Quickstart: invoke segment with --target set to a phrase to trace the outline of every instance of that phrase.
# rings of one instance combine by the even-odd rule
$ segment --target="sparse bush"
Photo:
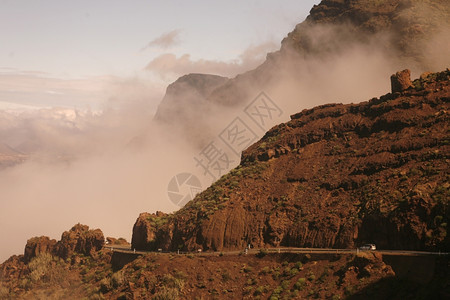
[[[114,273],[111,277],[110,283],[113,288],[117,288],[125,283],[125,277],[122,271],[117,271],[119,272]]]
[[[33,282],[36,282],[40,280],[43,276],[47,275],[49,268],[53,259],[52,255],[48,253],[43,253],[33,258],[28,265],[28,266],[30,270],[30,277]]]
[[[102,293],[106,293],[110,291],[112,289],[111,284],[111,280],[107,279],[109,278],[103,278],[105,279],[101,280],[100,285],[100,292]]]
[[[243,293],[246,294],[251,294],[253,290],[254,287],[252,286],[247,286],[246,288],[245,286]]]
[[[254,295],[256,296],[261,295],[267,292],[268,290],[266,286],[259,286],[259,287],[255,289]]]
[[[272,274],[272,278],[275,280],[277,280],[280,276],[280,272],[278,271],[274,271]]]
[[[299,278],[295,284],[294,283],[294,288],[297,290],[303,290],[306,284],[306,278]]]
[[[283,290],[282,286],[278,286],[278,287],[274,289],[273,294],[274,295],[280,295],[283,291]]]
[[[174,288],[170,288],[164,287],[151,298],[154,300],[175,300],[179,299],[179,293],[178,289]]]
[[[59,284],[65,280],[65,262],[59,258],[55,257],[48,253],[44,253],[35,257],[30,261],[28,265],[30,272],[29,278],[33,282],[43,281],[48,282],[57,283]]]
[[[287,268],[284,268],[283,272],[283,276],[285,276],[285,277],[290,275],[291,268],[289,267],[285,267]]]
[[[177,278],[170,274],[166,274],[162,279],[162,284],[166,287],[171,288],[175,288],[179,290],[183,288],[184,284],[184,280],[180,278]]]
[[[7,299],[9,295],[9,290],[8,288],[0,284],[0,299]]]
[[[221,276],[222,276],[222,280],[225,282],[231,279],[231,275],[227,272],[229,271],[225,271]]]
[[[253,268],[250,266],[245,266],[243,269],[243,270],[245,273],[249,273],[253,272]]]
[[[284,290],[288,290],[289,288],[290,282],[289,280],[285,280],[283,281],[282,281],[281,285],[283,289]]]

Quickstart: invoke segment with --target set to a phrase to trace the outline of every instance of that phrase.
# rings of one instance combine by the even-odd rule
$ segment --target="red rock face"
[[[404,249],[450,249],[446,226],[448,222],[448,201],[450,194],[448,180],[449,126],[450,70],[435,74],[430,74],[412,82],[413,87],[400,93],[390,94],[361,103],[348,105],[336,104],[324,105],[295,114],[290,122],[276,126],[266,133],[263,139],[243,152],[241,164],[173,215],[160,216],[156,222],[156,216],[141,214],[133,229],[133,245],[138,249],[202,249],[207,250],[242,249],[249,244],[258,247],[293,246],[349,248],[364,243],[375,243],[381,248]]]
[[[156,238],[157,232],[157,225],[159,224],[159,220],[163,220],[167,215],[167,214],[157,211],[155,214],[143,213],[140,214],[133,227],[132,243],[132,247],[136,249],[144,249],[150,247],[154,242]]]
[[[40,237],[35,237],[28,240],[24,251],[24,258],[25,262],[29,262],[32,258],[44,253],[53,253],[55,249],[55,248],[57,241],[46,236],[42,236]]]
[[[406,70],[401,71],[391,76],[391,87],[392,93],[399,92],[401,92],[413,86],[410,77],[410,70],[406,69]]]

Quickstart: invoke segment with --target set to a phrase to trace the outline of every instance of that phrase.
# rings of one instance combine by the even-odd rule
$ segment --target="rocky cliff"
[[[160,248],[169,250],[201,248],[205,250],[240,249],[251,243],[255,247],[271,247],[282,246],[350,248],[362,243],[375,242],[380,248],[450,250],[447,233],[449,188],[449,127],[450,70],[441,73],[425,74],[400,92],[391,93],[359,104],[329,104],[302,111],[291,116],[291,121],[274,127],[261,140],[244,151],[240,165],[222,178],[179,211],[170,215],[141,215],[133,230],[133,248],[153,250]],[[396,80],[404,80],[405,71],[395,75]]]

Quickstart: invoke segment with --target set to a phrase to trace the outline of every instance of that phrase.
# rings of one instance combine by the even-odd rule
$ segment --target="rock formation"
[[[392,93],[401,92],[413,86],[410,78],[410,74],[411,74],[410,70],[406,69],[406,70],[401,71],[391,76],[391,87]]]
[[[63,233],[60,241],[57,241],[46,236],[36,237],[29,239],[25,247],[24,256],[24,261],[29,262],[34,257],[44,253],[49,253],[64,259],[66,259],[75,253],[91,256],[94,256],[96,252],[102,249],[105,239],[101,230],[100,229],[90,230],[88,225],[76,224],[70,230]]]
[[[40,236],[42,237],[35,237],[28,240],[24,251],[24,260],[25,262],[29,262],[32,258],[37,256],[43,253],[53,253],[55,249],[56,244],[56,240],[50,238],[45,236]]]

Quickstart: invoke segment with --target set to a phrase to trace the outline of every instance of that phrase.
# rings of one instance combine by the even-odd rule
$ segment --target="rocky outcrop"
[[[161,220],[165,220],[168,215],[162,212],[158,211],[155,214],[143,213],[140,214],[133,227],[132,243],[132,248],[137,249],[154,249],[156,241],[157,235],[157,230],[159,225],[161,225]]]
[[[58,243],[56,248],[56,252],[59,257],[65,259],[71,256],[74,252],[90,256],[95,255],[95,252],[101,250],[105,242],[104,235],[100,229],[90,230],[88,225],[77,224],[68,231],[65,231],[62,235],[61,239]]]
[[[328,104],[294,114],[291,121],[274,127],[258,142],[243,152],[241,164],[173,215],[160,215],[141,214],[133,229],[133,247],[140,249],[192,250],[200,248],[207,250],[241,249],[250,244],[256,247],[275,247],[279,246],[351,248],[363,243],[376,243],[380,248],[450,250],[450,245],[447,231],[450,189],[448,182],[448,158],[450,138],[448,134],[450,101],[450,69],[440,73],[426,74],[413,82],[410,88],[357,104]]]
[[[50,238],[46,236],[42,236],[40,237],[35,237],[28,240],[24,251],[24,262],[28,262],[33,258],[41,254],[46,253],[54,253],[56,244],[57,244],[56,240]]]
[[[401,92],[413,86],[410,77],[410,70],[406,69],[405,70],[398,72],[395,74],[391,76],[391,87],[392,93]]]
[[[27,263],[34,257],[44,253],[49,253],[64,259],[68,258],[75,253],[91,256],[95,256],[97,251],[101,250],[105,242],[105,239],[101,230],[100,229],[90,230],[88,225],[76,224],[70,230],[63,233],[60,241],[57,241],[46,236],[35,237],[28,240],[24,251],[24,261]]]

